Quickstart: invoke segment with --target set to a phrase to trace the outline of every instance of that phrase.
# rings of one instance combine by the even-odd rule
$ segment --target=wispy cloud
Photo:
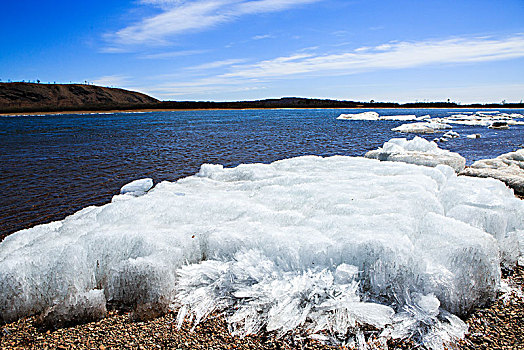
[[[144,55],[139,57],[139,58],[144,59],[167,59],[177,57],[187,56],[200,54],[208,52],[208,50],[180,50],[182,51],[161,52],[162,53],[148,54]]]
[[[193,1],[171,0],[141,0],[142,4],[151,5],[161,8],[161,13],[155,16],[149,17],[107,36],[111,44],[111,48],[122,46],[145,44],[155,44],[159,45],[168,43],[170,37],[184,33],[205,30],[223,23],[234,21],[241,16],[280,11],[301,5],[317,2],[323,0],[197,0]]]
[[[274,36],[270,34],[265,34],[263,35],[257,35],[252,37],[251,39],[254,40],[259,40],[273,38]]]
[[[233,59],[208,63],[200,66],[199,69],[223,67],[222,73],[201,79],[193,79],[186,81],[180,81],[157,85],[154,89],[155,95],[172,96],[178,95],[203,94],[219,91],[232,91],[240,87],[247,89],[256,89],[282,79],[304,78],[308,76],[345,75],[388,69],[405,69],[423,66],[449,64],[467,64],[524,57],[524,34],[516,34],[510,37],[500,38],[487,37],[463,38],[458,38],[412,42],[389,42],[378,46],[355,49],[351,51],[327,55],[321,55],[310,52],[299,52],[292,55],[279,57],[250,64],[244,64]]]
[[[328,55],[317,55],[303,54],[280,57],[259,62],[255,64],[236,66],[234,70],[223,75],[224,77],[251,78],[285,77],[290,75],[309,74],[328,74],[332,72],[338,74],[352,74],[360,72],[384,69],[398,69],[440,64],[466,63],[501,60],[520,57],[524,57],[524,34],[519,34],[514,36],[499,39],[486,37],[478,38],[459,38],[413,42],[392,42],[369,48],[362,48],[347,52]]]
[[[214,69],[233,65],[246,62],[246,59],[226,59],[228,60],[223,60],[206,63],[190,67],[186,69],[193,70],[201,70]]]

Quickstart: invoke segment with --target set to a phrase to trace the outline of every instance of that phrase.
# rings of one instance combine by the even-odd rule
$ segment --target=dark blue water
[[[137,178],[150,177],[156,181],[173,180],[196,173],[202,163],[218,163],[228,166],[256,162],[268,163],[280,159],[309,154],[325,156],[338,155],[362,156],[366,151],[379,147],[392,137],[413,137],[413,134],[393,133],[390,129],[402,124],[398,121],[355,121],[335,120],[342,113],[356,113],[360,110],[310,110],[187,111],[123,114],[63,115],[0,117],[0,187],[2,191],[0,202],[0,236],[41,223],[60,219],[86,206],[106,203],[126,183]],[[468,163],[483,158],[489,158],[524,147],[524,126],[515,126],[507,130],[492,130],[485,127],[456,126],[452,129],[463,136],[439,145],[467,157]],[[376,110],[382,115],[405,114],[448,116],[450,110],[387,110]],[[473,140],[465,138],[465,134],[480,133],[483,138]],[[524,109],[506,112],[524,113]],[[434,135],[421,135],[432,140]]]

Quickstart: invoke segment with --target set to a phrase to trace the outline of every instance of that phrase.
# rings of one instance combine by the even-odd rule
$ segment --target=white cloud
[[[477,62],[492,61],[524,57],[524,34],[518,34],[503,38],[484,37],[480,38],[458,38],[439,40],[429,40],[414,42],[391,42],[373,47],[362,48],[351,51],[328,55],[319,55],[312,52],[303,52],[262,61],[252,64],[242,64],[240,60],[232,59],[207,63],[196,67],[189,67],[195,69],[218,68],[223,67],[222,73],[201,79],[192,79],[185,81],[172,81],[173,75],[164,77],[170,83],[158,84],[150,90],[158,96],[192,96],[220,91],[220,92],[239,91],[238,88],[257,89],[276,81],[298,79],[314,76],[345,76],[357,73],[389,69],[405,69],[423,66],[449,64],[469,64]],[[516,87],[499,86],[496,92],[491,89],[485,91],[492,91],[494,96],[500,96],[517,97]],[[457,98],[463,98],[463,102],[474,100],[463,93],[468,87],[455,90]],[[404,100],[400,95],[396,98],[397,90],[386,92],[393,99]],[[444,98],[453,97],[443,93]],[[411,100],[407,95],[406,100]]]
[[[152,54],[149,54],[141,56],[138,58],[147,59],[167,59],[176,57],[187,56],[205,53],[209,51],[207,50],[182,50],[180,51],[164,52]]]
[[[213,69],[227,66],[231,66],[237,64],[242,63],[246,61],[245,59],[226,59],[228,60],[223,60],[206,63],[200,65],[189,67],[186,69],[195,70],[200,70]]]
[[[393,42],[366,49],[360,48],[353,51],[327,55],[298,55],[279,57],[249,65],[236,66],[235,69],[223,75],[223,77],[250,78],[274,78],[302,74],[352,74],[360,72],[384,69],[398,69],[439,64],[466,63],[501,60],[520,57],[524,57],[524,35],[520,34],[510,37],[497,39],[493,38],[459,38],[413,42]]]
[[[220,24],[233,21],[241,16],[247,15],[281,11],[289,8],[323,0],[258,0],[254,1],[238,0],[197,0],[193,1],[159,0],[141,0],[142,4],[160,7],[162,12],[155,16],[146,18],[138,23],[129,26],[107,36],[113,47],[118,45],[159,44],[166,44],[170,37],[188,32],[205,30]]]
[[[264,34],[266,35],[257,35],[252,37],[251,39],[254,40],[259,40],[273,38],[273,36],[269,34]]]

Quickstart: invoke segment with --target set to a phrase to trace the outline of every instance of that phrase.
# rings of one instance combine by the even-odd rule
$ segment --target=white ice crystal
[[[411,337],[436,349],[445,342],[463,334],[465,325],[456,315],[463,315],[495,298],[500,284],[500,262],[506,256],[515,257],[507,239],[520,238],[524,228],[524,206],[503,183],[492,179],[457,177],[450,167],[442,165],[433,168],[397,162],[381,162],[372,159],[337,156],[328,158],[306,156],[264,164],[241,165],[235,168],[225,168],[220,165],[203,165],[197,175],[172,182],[162,182],[142,196],[97,207],[88,207],[61,221],[17,232],[0,243],[0,320],[10,321],[26,315],[54,313],[62,318],[100,317],[107,303],[117,307],[130,306],[142,312],[164,310],[169,306],[179,310],[178,321],[200,321],[213,312],[224,313],[233,332],[241,335],[267,330],[282,334],[297,328],[305,329],[321,338],[364,346],[365,330],[371,327],[382,331],[384,337]],[[421,144],[416,149],[436,150],[434,144]]]

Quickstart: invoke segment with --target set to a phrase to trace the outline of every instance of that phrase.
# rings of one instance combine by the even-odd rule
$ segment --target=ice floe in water
[[[390,130],[400,132],[407,133],[434,133],[445,129],[449,129],[453,128],[449,125],[438,121],[430,121],[426,122],[422,122],[402,124],[401,126],[392,129]]]
[[[372,159],[338,156],[326,158],[307,156],[264,164],[241,165],[235,168],[224,168],[220,165],[203,165],[198,174],[175,182],[162,182],[144,195],[98,207],[88,207],[63,220],[17,232],[0,243],[0,320],[9,321],[31,314],[57,315],[59,320],[101,316],[107,305],[133,307],[136,313],[147,316],[170,308],[179,309],[179,322],[200,321],[212,312],[223,312],[234,332],[242,335],[267,329],[281,334],[296,328],[307,329],[321,338],[363,345],[365,332],[371,326],[385,337],[411,337],[437,349],[446,341],[464,334],[465,324],[456,316],[463,315],[495,298],[500,284],[500,263],[511,265],[518,256],[517,233],[524,230],[524,205],[501,181],[457,176],[450,167],[442,165],[433,168],[397,162],[382,162]],[[426,145],[419,145],[434,151],[434,145]]]
[[[389,121],[396,120],[404,121],[411,120],[416,120],[421,119],[414,115],[388,115],[380,116],[379,113],[372,111],[367,112],[348,114],[342,114],[336,119],[343,120],[374,120],[372,121],[379,120],[391,120]],[[425,116],[420,118],[425,118]]]
[[[365,157],[385,161],[391,161],[422,165],[432,167],[442,164],[450,166],[457,173],[464,169],[466,161],[465,158],[458,154],[447,150],[440,149],[435,142],[430,142],[420,137],[416,137],[410,141],[404,138],[398,138],[392,139],[376,150],[370,151],[366,153]],[[443,141],[442,137],[440,140]]]
[[[342,114],[336,119],[343,120],[378,120],[379,116],[380,115],[376,112],[371,111],[359,113],[349,114]]]

